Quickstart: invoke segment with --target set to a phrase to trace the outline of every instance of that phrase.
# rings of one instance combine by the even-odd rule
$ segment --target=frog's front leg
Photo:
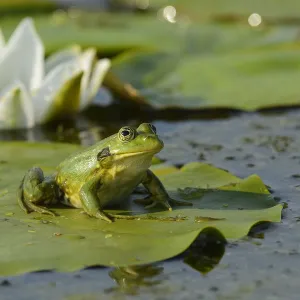
[[[146,205],[145,208],[151,208],[157,205],[158,204],[160,204],[167,208],[168,210],[172,211],[172,208],[170,204],[174,205],[185,206],[190,206],[193,204],[188,202],[182,201],[180,201],[170,198],[168,194],[163,185],[156,175],[150,170],[147,170],[144,178],[142,181],[142,183],[149,192],[150,194],[149,196],[143,199],[134,200],[136,201],[134,202],[140,203]]]
[[[55,216],[55,213],[44,207],[37,205],[40,204],[48,205],[50,204],[57,203],[58,199],[58,188],[55,181],[54,177],[44,177],[43,171],[39,167],[34,167],[27,171],[22,181],[18,190],[18,201],[19,205],[26,213],[35,212],[52,215]]]
[[[116,219],[121,219],[130,220],[135,219],[135,217],[130,215],[121,215],[109,213],[105,213],[102,209],[100,203],[101,202],[98,196],[98,192],[101,186],[101,182],[99,177],[94,177],[94,178],[85,183],[80,190],[79,194],[80,196],[81,202],[85,212],[89,215],[96,218],[104,220],[110,223],[111,223]]]
[[[99,190],[101,183],[99,178],[98,177],[94,177],[94,178],[85,183],[81,188],[79,193],[82,204],[85,212],[89,215],[106,221],[110,223],[113,221],[112,216],[111,216],[103,211],[100,206],[100,202],[97,195],[97,191]]]

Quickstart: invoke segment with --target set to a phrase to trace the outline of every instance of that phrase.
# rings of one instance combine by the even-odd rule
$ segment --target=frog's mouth
[[[126,153],[119,152],[115,153],[111,153],[111,155],[116,156],[128,157],[133,156],[146,154],[153,155],[156,153],[158,153],[161,149],[161,148],[159,149],[154,149],[142,151],[130,152],[124,152]]]

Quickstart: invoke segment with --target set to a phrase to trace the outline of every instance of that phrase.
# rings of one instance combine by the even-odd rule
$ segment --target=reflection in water
[[[196,270],[203,274],[206,274],[211,271],[214,267],[218,265],[225,252],[226,241],[222,234],[214,228],[206,228],[193,243],[188,249],[185,253],[184,262],[191,267]]]
[[[119,122],[121,124],[111,123],[109,124],[104,122],[98,126],[99,122],[89,121],[84,118],[79,118],[75,121],[67,121],[49,124],[42,126],[37,126],[31,129],[26,129],[10,130],[0,131],[0,141],[19,141],[42,142],[46,141],[57,142],[62,142],[76,144],[80,144],[85,146],[89,146],[117,132],[124,123]],[[130,123],[125,123],[126,125],[133,125]]]
[[[119,291],[126,294],[132,295],[136,295],[141,287],[148,287],[156,285],[162,282],[161,280],[154,278],[159,275],[163,272],[163,267],[159,267],[155,265],[147,265],[143,266],[135,266],[121,267],[113,269],[108,275],[119,285],[106,291],[109,292],[115,292]]]
[[[96,105],[92,106],[73,120],[68,120],[50,124],[46,126],[38,126],[32,129],[14,130],[8,130],[0,131],[0,141],[19,140],[24,140],[34,142],[50,141],[53,142],[65,142],[86,145],[90,145],[100,140],[117,132],[122,126],[127,125],[136,127],[143,122],[151,122],[155,120],[161,120],[178,121],[188,119],[217,119],[230,117],[230,112],[225,110],[186,111],[182,109],[164,110],[158,111],[149,109],[145,110],[138,107],[130,109],[118,104],[105,107]]]
[[[209,272],[216,266],[217,266],[224,254],[226,241],[222,234],[217,230],[213,228],[205,228],[202,232],[189,248],[188,250],[183,253],[184,263],[203,274],[207,274]],[[130,295],[137,295],[142,287],[151,287],[162,283],[164,268],[153,264],[151,265],[135,266],[121,267],[115,268],[108,274],[115,282],[118,285],[105,291],[108,293],[119,292]]]

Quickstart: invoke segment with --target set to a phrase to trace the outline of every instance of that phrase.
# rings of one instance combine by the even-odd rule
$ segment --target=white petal
[[[80,65],[84,73],[81,83],[81,102],[80,106],[82,106],[82,103],[88,102],[89,98],[89,90],[88,92],[89,83],[91,76],[92,69],[94,60],[96,56],[96,52],[95,49],[88,49],[81,55],[80,60]]]
[[[67,62],[56,67],[47,75],[41,87],[34,96],[33,99],[35,115],[39,123],[44,123],[56,118],[58,115],[67,115],[78,111],[79,105],[80,82],[82,77],[82,71],[78,64],[73,62]]]
[[[83,96],[81,99],[80,108],[83,109],[92,101],[98,92],[100,88],[104,78],[111,66],[111,61],[108,59],[102,59],[98,60],[95,66],[90,79],[89,80],[89,84],[87,90],[87,96],[83,98]]]
[[[24,85],[20,82],[16,82],[4,90],[3,90],[0,96],[0,128],[3,129],[29,128],[33,127],[35,122],[33,108],[31,100],[29,94]]]
[[[1,89],[15,81],[18,80],[22,82],[28,90],[36,89],[40,86],[44,73],[44,47],[35,29],[31,18],[25,18],[18,26],[10,38],[6,46],[3,48],[0,59],[0,89]]]
[[[81,52],[80,50],[80,46],[74,46],[69,48],[68,48],[54,53],[47,58],[45,62],[45,73],[47,74],[53,69],[57,66],[62,63],[69,62],[79,58]]]

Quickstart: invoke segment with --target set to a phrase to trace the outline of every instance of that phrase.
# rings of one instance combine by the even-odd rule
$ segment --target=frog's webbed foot
[[[135,200],[136,203],[140,203],[146,205],[145,207],[146,209],[156,207],[154,206],[160,205],[164,206],[166,208],[170,211],[172,211],[172,209],[171,205],[184,206],[192,206],[193,204],[188,202],[175,200],[170,197],[169,196],[163,185],[156,175],[150,170],[147,170],[145,177],[142,182],[145,187],[150,194],[149,196],[143,199],[141,199]]]
[[[95,215],[96,218],[106,221],[109,223],[112,223],[114,220],[113,216],[100,210],[98,210]]]
[[[100,210],[94,215],[89,214],[91,215],[89,216],[95,217],[99,219],[103,220],[109,223],[111,223],[115,222],[116,219],[127,220],[141,219],[139,218],[141,217],[137,217],[132,215],[122,215],[110,213],[106,213]],[[87,212],[83,211],[82,213],[85,213],[89,215]]]
[[[121,215],[109,213],[106,213],[100,210],[93,216],[95,217],[102,220],[107,221],[105,222],[111,223],[115,221],[115,219],[121,219],[130,220],[137,219],[140,217],[137,217],[129,215]]]
[[[37,204],[42,203],[47,203],[56,202],[55,182],[53,178],[44,178],[43,171],[39,168],[31,168],[25,175],[19,187],[17,194],[18,203],[22,210],[27,213],[36,212],[49,215],[56,216],[56,214],[50,210]]]
[[[54,212],[50,210],[45,207],[36,205],[33,203],[29,202],[28,204],[26,202],[26,206],[27,204],[29,209],[30,210],[25,211],[28,213],[33,212],[37,212],[43,214],[45,214],[53,216],[57,216],[58,215]]]
[[[146,209],[152,208],[158,205],[162,205],[170,211],[172,211],[172,208],[167,200],[163,201],[160,200],[162,199],[158,199],[152,196],[149,196],[142,199],[135,199],[134,202],[140,204],[144,205]]]
[[[137,199],[133,201],[136,203],[145,205],[146,210],[147,209],[155,207],[158,205],[161,205],[168,209],[170,211],[172,211],[172,207],[171,204],[175,206],[192,206],[193,204],[189,202],[182,201],[176,200],[164,195],[160,196],[153,196],[151,195],[143,199]]]

